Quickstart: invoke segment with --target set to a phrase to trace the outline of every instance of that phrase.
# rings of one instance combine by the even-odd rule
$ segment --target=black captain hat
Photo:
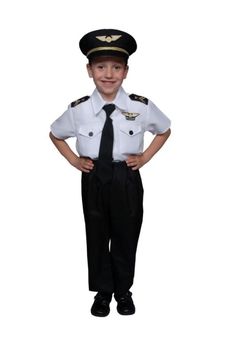
[[[83,36],[79,42],[79,46],[82,52],[89,60],[95,57],[100,56],[114,56],[123,57],[126,59],[137,50],[137,45],[135,39],[129,34],[125,32],[115,29],[99,29],[101,30],[96,30],[88,33]]]

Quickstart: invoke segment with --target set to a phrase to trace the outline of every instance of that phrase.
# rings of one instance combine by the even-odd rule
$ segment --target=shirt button
[[[91,130],[88,135],[91,137],[93,136],[93,132]]]
[[[134,132],[131,130],[129,132],[130,135],[133,135]]]

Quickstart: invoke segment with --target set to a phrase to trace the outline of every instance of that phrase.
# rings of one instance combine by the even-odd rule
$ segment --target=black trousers
[[[112,163],[113,173],[111,181],[105,185],[101,183],[95,172],[99,165],[99,161],[95,161],[94,169],[89,173],[82,173],[82,197],[86,231],[88,268],[89,280],[89,290],[94,291],[100,291],[108,293],[122,294],[129,290],[133,283],[134,276],[136,251],[143,217],[143,190],[142,183],[139,171],[134,171],[123,162]]]

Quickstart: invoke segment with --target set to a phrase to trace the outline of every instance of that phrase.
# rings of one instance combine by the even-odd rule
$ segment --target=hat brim
[[[95,51],[89,54],[87,57],[90,60],[97,57],[119,57],[123,58],[127,60],[129,56],[129,55],[123,52],[114,50],[106,50],[108,49],[104,50]]]

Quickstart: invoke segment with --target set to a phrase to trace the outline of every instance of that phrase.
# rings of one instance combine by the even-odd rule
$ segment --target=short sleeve
[[[53,135],[57,138],[62,139],[66,139],[70,137],[75,137],[75,131],[73,119],[73,115],[70,106],[59,118],[52,123],[51,127],[51,131]]]
[[[170,128],[171,122],[169,118],[151,101],[149,100],[147,108],[147,118],[145,130],[150,132],[154,134],[162,134],[164,133]]]

